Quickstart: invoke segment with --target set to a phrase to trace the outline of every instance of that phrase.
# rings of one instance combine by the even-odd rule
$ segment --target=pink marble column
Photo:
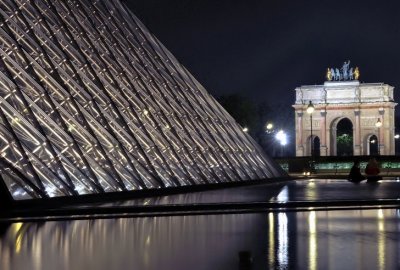
[[[354,136],[355,134],[354,141],[354,155],[361,155],[361,136],[360,117],[360,113],[361,113],[359,109],[357,109],[354,111],[355,117],[355,129]]]
[[[327,112],[325,110],[321,110],[320,114],[321,114],[320,130],[321,134],[320,149],[321,156],[326,156],[327,154],[327,149],[326,132],[327,134],[326,127],[326,116]]]
[[[303,149],[304,151],[303,142],[303,121],[302,116],[303,118],[303,112],[299,111],[296,112],[297,120],[297,127],[298,127],[296,139],[296,156],[303,156],[304,154]]]
[[[383,108],[379,108],[379,113],[382,124],[382,125],[379,130],[379,139],[380,141],[378,145],[380,146],[380,153],[381,155],[385,155],[387,154],[385,148],[385,137],[384,139],[385,131],[385,125],[384,110]]]

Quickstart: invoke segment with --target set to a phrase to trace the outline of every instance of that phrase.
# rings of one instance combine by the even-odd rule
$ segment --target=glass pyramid
[[[1,0],[0,5],[0,153],[1,179],[15,200],[170,187],[260,179],[282,176],[284,172],[263,153],[253,141],[232,118],[174,57],[119,0]]]

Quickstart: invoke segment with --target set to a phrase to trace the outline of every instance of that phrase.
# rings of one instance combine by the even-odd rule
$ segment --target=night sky
[[[351,66],[360,68],[362,82],[383,82],[395,86],[395,100],[400,101],[400,1],[329,1],[317,0],[303,1],[285,0],[255,1],[199,0],[124,0],[135,14],[214,96],[238,93],[250,98],[256,102],[266,102],[270,104],[283,103],[289,106],[294,103],[295,95],[294,90],[296,86],[311,84],[324,84],[326,67],[341,67],[344,61],[351,60]]]

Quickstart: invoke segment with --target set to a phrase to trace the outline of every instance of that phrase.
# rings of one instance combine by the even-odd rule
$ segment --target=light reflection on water
[[[317,250],[318,252],[317,243],[317,227],[316,220],[317,220],[315,211],[310,211],[309,214],[308,218],[309,228],[309,257],[309,268],[310,270],[314,270],[318,269],[317,266],[318,257]]]
[[[288,219],[286,213],[278,213],[278,251],[277,249],[278,257],[278,264],[283,267],[287,267],[289,264],[289,252],[288,248],[289,246],[288,225]]]
[[[385,232],[385,227],[384,229],[385,224],[384,213],[382,209],[379,209],[378,212],[378,259],[378,264],[379,270],[381,270],[385,269]]]
[[[320,211],[195,216],[156,217],[116,219],[82,220],[38,223],[16,223],[0,227],[0,270],[15,269],[59,270],[68,269],[188,269],[192,270],[225,269],[239,269],[238,252],[243,251],[251,251],[254,269],[399,269],[399,244],[400,220],[397,209],[379,209],[372,210]]]

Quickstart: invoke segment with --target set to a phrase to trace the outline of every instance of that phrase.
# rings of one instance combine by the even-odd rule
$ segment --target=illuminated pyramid
[[[25,199],[168,187],[249,180],[282,176],[283,171],[261,152],[256,144],[192,76],[119,0],[81,0],[77,1],[51,0],[8,0],[0,2],[1,19],[0,38],[0,153],[1,177],[15,200]]]

